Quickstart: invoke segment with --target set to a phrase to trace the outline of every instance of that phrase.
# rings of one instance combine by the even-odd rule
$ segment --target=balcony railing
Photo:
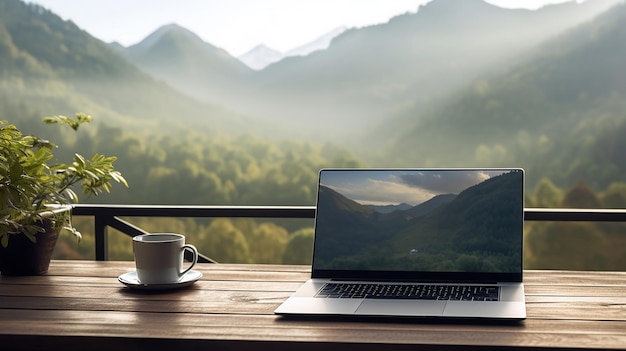
[[[95,250],[96,260],[108,260],[107,228],[111,227],[129,236],[134,236],[147,233],[146,231],[123,220],[119,217],[164,217],[229,218],[282,218],[313,219],[315,215],[315,206],[181,206],[159,205],[92,205],[78,204],[73,206],[73,216],[94,216]],[[526,208],[524,212],[524,220],[529,221],[576,221],[599,222],[626,222],[626,209],[572,209],[550,208]],[[204,262],[215,262],[208,257],[200,254],[199,261]]]

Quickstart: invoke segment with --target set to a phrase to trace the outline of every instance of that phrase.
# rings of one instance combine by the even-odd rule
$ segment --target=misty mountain
[[[445,100],[425,111],[419,106],[419,100],[376,129],[366,140],[379,135],[382,129],[396,136],[392,145],[381,153],[398,155],[397,160],[400,164],[420,164],[434,162],[449,165],[477,164],[486,165],[512,165],[526,162],[525,168],[533,173],[571,184],[582,179],[599,187],[608,185],[601,179],[617,179],[626,165],[615,152],[626,149],[626,145],[617,134],[626,131],[626,31],[626,4],[615,7],[591,21],[581,25],[549,41],[526,54],[523,61],[512,67],[481,76],[452,98]],[[421,150],[421,153],[408,153],[404,150]],[[547,171],[546,165],[556,166],[553,171]],[[536,162],[529,164],[530,158]]]
[[[26,111],[41,118],[50,113],[72,115],[78,111],[84,111],[97,116],[99,121],[120,126],[128,130],[154,130],[167,125],[172,133],[185,124],[193,125],[197,128],[208,128],[219,129],[235,125],[242,118],[221,107],[190,98],[144,72],[129,62],[110,46],[93,37],[70,21],[64,21],[60,17],[40,6],[15,0],[0,0],[0,39],[1,79],[5,84],[0,85],[0,104],[4,118],[13,119],[21,117],[11,115],[13,111]]]
[[[116,41],[109,43],[109,47],[113,49],[114,50],[119,53],[123,53],[124,52],[126,48],[120,43]]]
[[[167,82],[184,93],[202,100],[219,104],[228,97],[237,95],[246,78],[251,74],[252,70],[224,50],[205,42],[194,33],[176,24],[170,24],[160,28],[140,42],[125,49],[125,55],[128,60],[152,75]]]
[[[330,45],[333,39],[344,32],[349,28],[341,26],[307,43],[290,50],[285,54],[286,57],[295,56],[306,56],[316,51],[323,50],[327,49]]]
[[[388,23],[348,30],[335,38],[327,50],[315,52],[305,57],[286,58],[257,73],[255,95],[245,107],[266,118],[294,124],[306,123],[322,137],[329,135],[329,130],[320,126],[332,125],[331,137],[337,137],[336,131],[356,132],[354,126],[370,126],[385,119],[391,112],[408,102],[419,101],[426,102],[449,94],[480,75],[508,65],[518,60],[527,50],[600,13],[617,1],[590,1],[583,3],[567,3],[545,7],[536,11],[500,8],[478,0],[457,1],[435,0],[423,6],[416,12],[393,17]]]
[[[499,8],[479,0],[435,0],[420,7],[417,13],[409,13],[392,18],[388,23],[361,28],[350,29],[333,38],[328,49],[315,51],[306,56],[287,57],[259,71],[254,71],[229,54],[204,42],[192,33],[175,25],[164,26],[134,47],[128,48],[128,58],[141,68],[186,93],[202,100],[217,103],[244,114],[254,116],[266,123],[278,124],[291,130],[291,135],[332,141],[340,137],[347,144],[367,128],[375,126],[409,104],[420,114],[429,103],[446,97],[482,75],[506,68],[522,59],[528,50],[568,29],[592,18],[620,0],[595,0],[582,3],[572,2],[548,6],[535,11]]]
[[[131,49],[104,43],[42,7],[15,0],[0,0],[0,113],[7,119],[84,111],[97,116],[97,120],[127,129],[177,136],[191,128],[208,138],[224,132],[261,134],[269,131],[295,139],[306,134],[317,142],[330,140],[344,144],[369,164],[396,166],[416,165],[469,166],[522,166],[529,171],[529,184],[534,184],[539,176],[547,175],[561,186],[582,180],[601,188],[623,176],[626,160],[620,153],[626,146],[622,135],[626,134],[624,81],[624,4],[596,17],[614,0],[597,0],[548,6],[538,11],[500,9],[477,0],[458,2],[435,0],[421,7],[418,12],[398,16],[385,24],[348,30],[333,39],[328,49],[311,53],[305,57],[290,57],[257,72],[177,25],[167,26]],[[195,78],[180,82],[201,100],[220,100],[220,106],[187,96],[165,80],[165,73]],[[158,78],[147,72],[151,63],[171,68]],[[126,57],[131,53],[146,60],[140,69]],[[219,72],[212,79],[197,79],[216,67]],[[183,72],[174,62],[184,62]],[[244,117],[243,110],[256,119]]]
[[[249,51],[237,57],[241,61],[254,70],[261,70],[269,65],[279,61],[286,57],[295,56],[306,56],[315,51],[327,49],[333,39],[347,29],[346,27],[339,27],[331,31],[310,42],[283,53],[268,47],[262,44],[255,47]]]
[[[109,47],[80,29],[72,21],[64,21],[53,13],[37,5],[23,3],[18,0],[2,0],[0,4],[0,39],[2,43],[3,75],[8,76],[61,77],[74,80],[83,76],[90,78],[104,74],[118,76],[129,76],[133,78],[140,76],[147,77],[112,51]]]
[[[261,44],[257,46],[245,53],[236,58],[245,64],[252,69],[256,70],[260,70],[273,63],[279,61],[284,58],[284,54],[278,51]]]

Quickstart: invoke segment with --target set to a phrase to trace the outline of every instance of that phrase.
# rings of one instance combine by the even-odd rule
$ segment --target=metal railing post
[[[95,216],[94,221],[95,248],[95,257],[97,261],[104,261],[108,260],[108,242],[107,223],[106,216],[96,214],[92,214]]]

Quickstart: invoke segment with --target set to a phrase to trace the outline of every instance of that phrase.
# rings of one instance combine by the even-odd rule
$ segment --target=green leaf
[[[78,113],[77,112],[76,117],[79,123],[88,123],[92,121],[92,117],[91,116],[84,113]]]
[[[82,234],[75,228],[71,226],[65,226],[62,228],[72,233],[75,237],[76,235],[77,241],[78,239],[79,243],[82,238]]]
[[[44,118],[43,121],[48,124],[57,124],[57,123],[69,125],[72,129],[77,130],[82,123],[88,123],[92,121],[92,117],[86,114],[82,113],[78,113],[75,115],[75,119],[69,118],[65,116],[59,115],[47,117]]]
[[[69,125],[72,129],[77,130],[79,126],[79,122],[71,119],[65,116],[59,115],[56,116],[46,117],[42,120],[48,124],[55,124],[60,123]]]
[[[77,195],[73,190],[68,188],[68,189],[65,190],[65,193],[68,198],[71,202],[77,203],[78,201],[78,197]]]
[[[121,183],[127,187],[128,187],[128,184],[124,177],[123,177],[119,171],[111,171],[109,173],[113,179],[119,183]]]
[[[74,160],[77,165],[82,169],[86,167],[86,162],[85,158],[81,155],[79,154],[75,154],[74,156]]]
[[[36,235],[32,233],[26,232],[23,233],[31,242],[36,243]]]
[[[84,171],[85,175],[86,174],[93,179],[97,181],[98,179],[99,181],[99,177],[96,174],[91,171],[87,169],[85,170]]]
[[[97,177],[99,178],[104,177],[108,174],[104,170],[96,168],[92,168],[92,169],[88,171],[90,171],[94,173],[94,174],[97,173]]]

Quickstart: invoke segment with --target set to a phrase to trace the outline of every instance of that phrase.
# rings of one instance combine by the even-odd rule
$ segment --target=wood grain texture
[[[609,349],[626,349],[626,272],[526,271],[524,275],[528,319],[519,323],[512,323],[407,319],[303,318],[293,319],[275,316],[272,311],[309,277],[309,266],[210,264],[198,264],[197,269],[203,273],[202,279],[188,288],[171,291],[146,292],[128,289],[116,280],[119,275],[134,269],[133,262],[53,261],[47,275],[31,277],[0,277],[0,350],[149,350],[160,349],[193,350],[205,349],[270,350],[351,350],[392,350],[415,349],[425,350],[552,349],[590,350]]]

